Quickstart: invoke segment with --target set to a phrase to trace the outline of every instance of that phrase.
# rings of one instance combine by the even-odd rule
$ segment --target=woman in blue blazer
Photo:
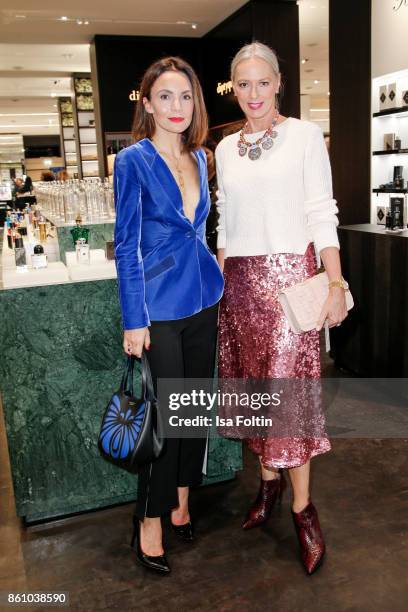
[[[116,211],[115,252],[124,331],[124,350],[139,357],[146,348],[154,382],[161,378],[211,378],[213,374],[217,324],[218,305],[223,289],[223,277],[215,258],[207,246],[205,236],[205,225],[210,206],[205,153],[201,147],[207,135],[207,117],[200,84],[192,68],[183,59],[170,57],[157,61],[146,71],[140,87],[140,100],[137,104],[134,125],[135,144],[121,151],[115,159],[114,178]],[[192,541],[193,534],[188,505],[189,487],[201,483],[206,440],[168,438],[163,454],[139,474],[132,546],[137,535],[137,557],[144,566],[165,573],[171,571],[162,547],[161,516],[169,512],[174,530],[183,540]]]

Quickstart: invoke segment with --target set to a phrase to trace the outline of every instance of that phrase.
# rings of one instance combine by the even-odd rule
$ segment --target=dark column
[[[330,0],[329,34],[330,38],[330,123],[331,141],[330,145],[334,192],[339,204],[341,224],[348,224],[370,222],[370,157],[371,153],[370,140],[371,105],[371,0]]]
[[[279,0],[271,2],[270,0],[253,0],[252,9],[253,39],[266,44],[273,48],[277,53],[284,84],[284,92],[281,107],[282,114],[300,118],[300,61],[299,38],[299,14],[298,7],[295,1]]]

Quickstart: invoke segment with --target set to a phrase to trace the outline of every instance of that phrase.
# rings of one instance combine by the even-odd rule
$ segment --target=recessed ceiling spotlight
[[[314,84],[318,84],[321,82],[318,80],[314,80]]]
[[[67,16],[63,16],[59,19],[62,21],[67,21],[68,19],[68,17]]]
[[[53,107],[56,108],[57,108],[57,104],[54,104]]]
[[[327,95],[330,96],[330,91],[329,92],[328,90]]]
[[[52,98],[55,98],[57,94],[53,92],[50,94]]]
[[[78,25],[82,25],[83,24],[83,20],[79,19],[77,19],[76,22]]]
[[[198,25],[197,27],[197,23],[192,23],[191,25],[192,29],[197,29]]]
[[[90,21],[89,23],[89,20],[85,20],[83,23],[85,24],[83,25],[89,25]]]
[[[304,64],[308,62],[310,60],[307,58],[303,58],[301,61],[302,64]]]

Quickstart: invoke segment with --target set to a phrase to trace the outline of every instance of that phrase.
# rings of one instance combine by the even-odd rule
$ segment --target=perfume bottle
[[[393,171],[393,179],[394,187],[397,189],[403,189],[404,187],[403,170],[403,166],[394,166]]]
[[[90,253],[89,246],[86,242],[85,238],[79,238],[76,242],[76,250],[77,262],[80,264],[89,264],[90,262]]]
[[[47,268],[47,256],[44,252],[44,249],[42,245],[38,244],[39,245],[35,245],[33,251],[33,255],[31,256],[31,260],[33,269]]]
[[[22,237],[18,236],[15,240],[15,259],[16,267],[18,271],[23,271],[27,270],[26,254]]]
[[[39,237],[41,242],[46,242],[47,235],[46,226],[46,222],[44,221],[40,221],[38,222],[39,232]]]

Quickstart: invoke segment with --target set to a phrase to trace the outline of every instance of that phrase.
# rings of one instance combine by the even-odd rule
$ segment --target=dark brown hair
[[[152,114],[147,112],[143,103],[144,98],[150,99],[152,86],[159,76],[168,71],[174,71],[184,73],[191,83],[194,106],[192,120],[190,125],[183,134],[184,146],[187,151],[191,151],[202,146],[207,136],[208,128],[208,119],[201,87],[200,83],[196,74],[192,67],[184,60],[178,57],[166,57],[155,62],[149,66],[144,75],[140,87],[140,94],[136,106],[132,130],[132,134],[135,141],[145,138],[152,138],[155,131],[155,122]]]

